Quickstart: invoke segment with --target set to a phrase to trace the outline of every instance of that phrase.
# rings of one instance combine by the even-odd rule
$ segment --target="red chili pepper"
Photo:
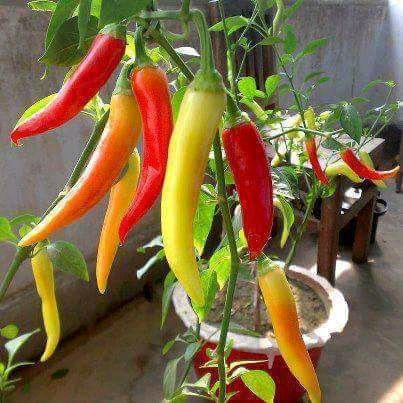
[[[316,177],[323,184],[327,185],[329,182],[329,180],[326,175],[324,171],[323,171],[318,159],[316,143],[314,138],[313,137],[305,140],[305,144],[309,159]]]
[[[124,55],[126,42],[125,41],[125,28],[120,25],[110,24],[100,31],[93,43],[88,53],[71,77],[61,88],[56,97],[43,109],[16,127],[10,136],[13,143],[18,144],[20,139],[37,135],[42,134],[52,129],[59,127],[77,115],[97,93],[110,77]]]
[[[244,232],[248,245],[251,260],[257,258],[263,249],[270,237],[273,221],[273,196],[272,181],[270,173],[270,163],[266,155],[264,144],[256,127],[252,122],[242,122],[224,130],[222,136],[224,147],[229,164],[234,176],[236,186],[239,196],[241,206]]]
[[[366,165],[356,156],[351,148],[348,148],[340,152],[341,157],[350,168],[358,175],[362,178],[372,180],[383,180],[388,179],[394,177],[398,173],[400,169],[399,165],[392,169],[387,171],[377,171],[371,167]]]
[[[133,71],[131,79],[132,87],[141,113],[143,128],[143,158],[139,182],[138,191],[129,209],[123,218],[119,230],[120,243],[124,243],[128,233],[151,208],[161,193],[167,164],[169,143],[173,128],[173,121],[168,80],[166,74],[162,69],[148,64]]]

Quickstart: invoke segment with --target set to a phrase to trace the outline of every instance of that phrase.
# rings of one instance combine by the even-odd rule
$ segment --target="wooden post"
[[[352,260],[356,263],[366,263],[370,244],[370,240],[373,220],[373,215],[376,202],[377,198],[376,193],[360,211],[357,216],[357,221],[354,239],[352,256]]]
[[[339,176],[336,180],[336,191],[331,197],[322,199],[321,218],[319,229],[317,260],[318,273],[324,277],[334,286],[335,280],[335,269],[338,249],[339,235],[339,224],[341,212],[342,194],[342,178]]]

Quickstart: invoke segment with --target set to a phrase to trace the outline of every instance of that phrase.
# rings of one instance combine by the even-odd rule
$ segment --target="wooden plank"
[[[335,268],[337,256],[339,239],[339,226],[342,198],[342,181],[339,176],[336,180],[336,192],[330,197],[322,200],[321,215],[321,219],[319,229],[318,246],[317,257],[318,273],[327,279],[331,284],[335,284]]]
[[[357,222],[353,246],[352,260],[356,263],[366,263],[370,244],[370,237],[372,228],[374,207],[376,203],[376,195],[367,202],[367,204],[360,211],[357,216]]]

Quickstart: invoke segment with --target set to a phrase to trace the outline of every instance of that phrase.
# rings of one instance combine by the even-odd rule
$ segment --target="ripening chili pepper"
[[[34,277],[38,294],[41,299],[42,307],[42,313],[44,325],[47,337],[46,347],[41,357],[41,362],[46,361],[54,352],[58,344],[60,337],[60,322],[56,298],[54,281],[53,266],[51,261],[47,254],[45,245],[41,243],[34,248],[33,255],[31,262]]]
[[[363,179],[376,180],[383,180],[388,179],[394,177],[398,173],[400,169],[399,165],[392,169],[387,171],[377,171],[371,167],[365,164],[356,156],[351,148],[347,148],[341,151],[341,157],[352,170]]]
[[[355,183],[361,183],[362,179],[342,160],[338,160],[338,161],[328,165],[325,170],[326,175],[330,178],[339,175],[343,175]]]
[[[374,168],[374,165],[372,160],[369,154],[366,152],[362,150],[360,151],[359,152],[359,156],[360,158],[363,162],[364,163],[371,168]],[[386,189],[387,187],[386,183],[382,180],[372,180],[372,181],[377,187],[382,189]]]
[[[316,142],[314,137],[310,134],[306,134],[305,139],[305,144],[306,150],[308,154],[309,160],[315,175],[318,180],[323,184],[328,185],[329,181],[326,175],[321,166],[318,158]],[[307,129],[316,130],[317,128],[316,120],[314,110],[310,106],[304,113],[304,118]]]
[[[64,198],[53,208],[45,218],[24,237],[20,241],[19,246],[27,246],[44,239],[57,230],[70,224],[83,216],[103,198],[118,178],[137,142],[141,131],[141,118],[137,104],[133,96],[129,81],[127,76],[130,65],[125,65],[122,70],[117,82],[111,101],[109,118],[98,144],[79,180],[68,192]]]
[[[306,390],[312,402],[317,403],[321,402],[321,392],[318,380],[311,360],[300,332],[295,301],[286,277],[284,272],[281,267],[266,258],[259,263],[259,275],[258,279],[260,288],[273,326],[275,337],[280,351],[283,358],[291,372]]]
[[[308,154],[309,160],[315,175],[318,180],[323,184],[328,185],[329,181],[325,173],[322,168],[318,159],[316,142],[315,141],[314,137],[307,137],[305,141],[305,146]]]
[[[52,129],[59,127],[76,116],[97,93],[110,77],[124,55],[126,43],[125,38],[126,34],[126,30],[124,26],[115,24],[110,24],[103,28],[95,39],[89,51],[84,59],[66,83],[62,86],[57,95],[46,107],[28,119],[17,126],[12,132],[10,136],[13,143],[18,144],[20,139],[42,134]]]
[[[204,305],[204,297],[194,250],[193,225],[195,215],[209,154],[220,120],[225,108],[226,100],[221,77],[216,73],[212,78],[199,72],[187,89],[180,107],[169,148],[167,169],[162,192],[161,213],[162,234],[166,256],[169,264],[175,275],[193,301],[200,306]]]
[[[167,76],[163,70],[153,65],[144,52],[141,35],[136,34],[136,60],[141,63],[138,68],[134,69],[131,78],[132,89],[138,103],[142,119],[143,129],[143,158],[139,183],[138,191],[128,211],[124,216],[119,229],[119,236],[122,244],[125,240],[128,233],[152,207],[161,193],[167,164],[169,143],[173,129],[173,119],[168,80]]]
[[[105,216],[100,238],[98,249],[96,269],[96,275],[98,288],[101,293],[105,292],[110,271],[120,242],[118,233],[119,225],[123,216],[127,211],[136,193],[138,180],[140,169],[140,158],[136,149],[128,160],[127,169],[122,178],[111,188],[108,206]]]
[[[222,138],[225,151],[231,170],[234,176],[236,188],[239,196],[242,214],[243,227],[248,246],[251,259],[255,259],[259,256],[270,237],[273,221],[273,196],[272,181],[270,173],[270,163],[266,154],[263,141],[255,125],[251,122],[242,122],[227,128],[222,132]]]

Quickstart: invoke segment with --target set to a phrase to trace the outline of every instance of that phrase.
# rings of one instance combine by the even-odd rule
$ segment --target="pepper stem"
[[[113,92],[113,95],[119,94],[132,95],[132,91],[130,82],[129,77],[131,70],[133,67],[133,62],[128,62],[123,65],[123,66],[116,82],[115,88]]]
[[[134,39],[135,41],[135,51],[136,55],[135,58],[135,62],[137,67],[142,67],[146,65],[152,65],[153,63],[149,56],[147,55],[144,41],[143,36],[143,29],[141,28],[137,28]]]

